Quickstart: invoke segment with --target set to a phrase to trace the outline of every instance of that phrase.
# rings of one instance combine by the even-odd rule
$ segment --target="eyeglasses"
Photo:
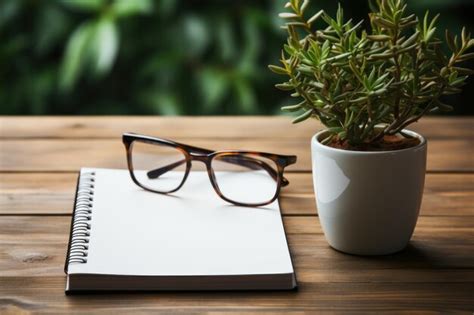
[[[296,162],[297,157],[250,151],[214,151],[179,143],[164,139],[130,133],[124,133],[123,142],[126,148],[128,167],[131,177],[135,184],[144,189],[152,192],[166,194],[174,192],[181,188],[189,175],[194,160],[204,163],[213,188],[220,197],[226,201],[239,206],[261,206],[270,204],[278,197],[281,187],[286,186],[290,183],[283,175],[284,168]]]

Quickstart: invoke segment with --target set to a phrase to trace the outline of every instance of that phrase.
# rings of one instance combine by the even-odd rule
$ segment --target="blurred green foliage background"
[[[0,114],[158,114],[162,115],[257,114],[279,114],[281,106],[289,103],[288,95],[275,89],[273,85],[281,80],[267,69],[267,64],[276,63],[287,34],[278,27],[283,24],[277,14],[282,11],[285,0],[250,1],[170,0],[0,0]],[[474,0],[409,0],[409,9],[421,15],[427,9],[434,13],[441,13],[439,36],[443,34],[444,27],[458,33],[464,24],[470,32],[474,30]],[[453,114],[474,114],[473,107],[470,103],[474,95],[474,86],[472,78],[463,93],[446,101],[456,106]],[[367,17],[368,5],[365,0],[341,1],[347,16],[359,20]],[[326,0],[313,0],[311,12],[322,8],[334,13],[338,1]]]

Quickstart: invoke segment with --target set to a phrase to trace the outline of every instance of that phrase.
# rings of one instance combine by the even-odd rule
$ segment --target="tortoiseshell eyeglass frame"
[[[284,168],[289,165],[296,163],[297,157],[293,155],[283,155],[253,151],[233,150],[216,151],[192,146],[165,139],[131,133],[124,133],[122,139],[126,149],[128,168],[133,182],[140,187],[148,191],[164,194],[168,194],[179,190],[185,182],[188,176],[192,166],[192,161],[202,161],[206,166],[207,172],[212,185],[219,197],[228,202],[240,206],[246,206],[250,207],[263,206],[270,204],[278,198],[281,188],[288,185],[289,181],[283,176]],[[230,199],[223,195],[218,185],[212,165],[212,160],[218,157],[225,162],[239,165],[254,169],[265,169],[275,181],[277,186],[274,196],[268,201],[257,203],[245,203]],[[156,178],[165,173],[185,163],[186,167],[185,173],[181,182],[176,188],[168,191],[160,191],[152,189],[141,184],[134,175],[132,151],[134,142],[140,142],[154,145],[169,146],[181,151],[185,159],[148,172],[147,174],[149,178]],[[258,158],[263,157],[270,160],[275,163],[276,169]],[[256,156],[253,160],[252,156]]]

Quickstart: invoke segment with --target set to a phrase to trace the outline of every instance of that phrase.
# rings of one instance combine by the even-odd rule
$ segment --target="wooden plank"
[[[13,116],[2,116],[0,120],[0,138],[16,139],[23,138],[115,138],[128,131],[177,139],[216,138],[248,138],[253,139],[257,138],[282,139],[294,138],[308,140],[318,131],[322,129],[321,123],[314,121],[291,125],[291,117],[277,116],[242,116],[212,117],[206,116],[182,117],[136,116],[46,116],[37,117]],[[464,138],[474,138],[474,132],[472,127],[474,119],[467,117],[426,117],[420,121],[410,126],[410,128],[422,134],[429,139]]]
[[[461,268],[469,274],[474,276],[474,232],[472,228],[474,218],[450,217],[421,217],[410,245],[407,249],[397,254],[377,257],[354,256],[341,253],[330,248],[325,240],[318,220],[314,217],[285,217],[284,222],[297,271],[303,273],[299,279],[304,282],[312,282],[305,277],[326,282],[365,282],[369,280],[381,282],[432,282],[447,281],[448,274],[450,282],[474,282],[474,277],[469,278],[461,272],[451,274],[447,271],[438,275],[428,270],[454,270]],[[0,220],[0,277],[61,276],[69,233],[70,217],[64,216],[53,217],[35,216],[2,216]],[[396,276],[390,272],[386,272],[387,268],[396,270]],[[334,280],[326,274],[327,270],[334,275]],[[413,271],[424,270],[419,276]]]
[[[70,214],[72,210],[77,174],[73,173],[2,173],[0,177],[0,215],[17,214]],[[423,201],[421,209],[421,215],[465,216],[474,215],[474,174],[427,174]],[[285,215],[316,215],[317,211],[313,191],[312,175],[308,173],[288,173],[287,177],[291,185],[282,189],[282,194],[280,199],[282,210]]]
[[[109,294],[66,297],[63,292],[65,284],[62,268],[69,228],[69,217],[34,217],[2,216],[0,222],[0,312],[30,311],[46,313],[76,311],[86,312],[95,311],[121,312],[152,311],[160,310],[166,312],[179,308],[188,312],[209,311],[213,312],[228,311],[258,311],[277,312],[323,310],[339,311],[425,310],[440,311],[469,310],[473,309],[474,275],[474,259],[472,255],[474,244],[473,218],[451,217],[421,217],[410,247],[401,253],[379,257],[364,257],[343,254],[329,248],[326,243],[317,220],[313,217],[293,217],[284,219],[299,281],[299,292],[215,292],[211,294],[193,293]]]
[[[82,139],[68,140],[61,139],[57,140],[0,140],[0,171],[77,171],[80,167],[85,166],[116,168],[126,168],[125,150],[119,138],[112,140],[86,140]],[[230,149],[241,149],[263,151],[285,154],[294,154],[298,156],[298,162],[294,165],[288,167],[288,171],[311,171],[311,156],[309,140],[263,140],[251,139],[247,140],[239,139],[231,141],[219,139],[197,140],[190,142],[194,145],[217,150]],[[474,172],[474,138],[472,139],[446,140],[433,140],[429,142],[427,171]],[[201,163],[195,163],[195,168],[202,167]]]
[[[7,277],[0,284],[0,304],[5,312],[9,310],[15,314],[22,312],[61,313],[73,313],[101,314],[105,313],[122,314],[165,313],[177,312],[188,314],[222,314],[223,312],[246,313],[260,312],[264,311],[268,314],[303,314],[317,311],[336,312],[391,312],[396,314],[402,311],[408,314],[424,312],[471,312],[473,308],[472,295],[473,283],[413,283],[409,285],[402,283],[302,283],[298,292],[216,292],[210,293],[188,292],[179,293],[163,292],[143,294],[110,294],[67,296],[63,295],[64,279],[60,277]]]

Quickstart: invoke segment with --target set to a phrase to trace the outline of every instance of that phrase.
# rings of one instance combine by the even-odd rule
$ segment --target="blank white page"
[[[70,263],[69,274],[86,273],[90,274],[171,276],[176,275],[232,275],[285,274],[294,273],[279,208],[278,201],[263,207],[241,207],[229,204],[220,198],[213,189],[206,172],[191,172],[183,187],[177,192],[167,195],[145,191],[133,183],[127,170],[95,169],[87,168],[81,172],[96,171],[89,246],[87,263]],[[264,190],[265,180],[259,185]]]

